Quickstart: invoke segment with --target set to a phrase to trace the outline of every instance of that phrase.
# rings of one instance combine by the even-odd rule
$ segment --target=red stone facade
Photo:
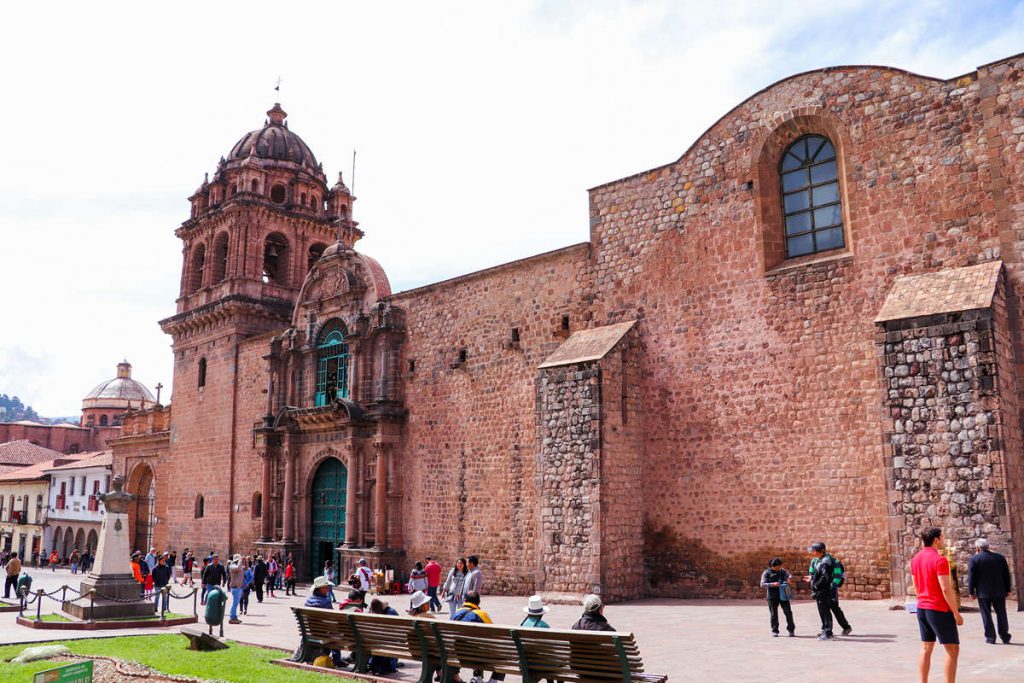
[[[193,197],[193,214],[177,231],[185,246],[179,313],[161,324],[175,339],[174,409],[168,427],[150,432],[158,510],[155,539],[175,547],[287,550],[298,553],[301,574],[312,575],[319,539],[335,534],[341,558],[401,565],[429,553],[447,560],[470,552],[482,555],[492,592],[603,592],[614,599],[651,595],[750,595],[767,558],[780,553],[799,567],[808,542],[824,539],[848,567],[847,595],[878,598],[901,594],[914,533],[928,523],[943,526],[961,558],[979,534],[1013,558],[1018,579],[1024,566],[1024,478],[1019,391],[1024,351],[1020,331],[1024,181],[1024,58],[1012,57],[948,81],[881,67],[840,67],[794,75],[755,94],[720,119],[676,162],[590,190],[590,242],[394,295],[378,263],[353,249],[361,233],[352,219],[352,196],[341,182],[328,190],[320,167],[274,106],[264,127],[244,137]],[[947,392],[941,366],[929,369],[907,395],[890,396],[885,373],[925,335],[993,373],[958,392],[999,433],[970,433],[973,456],[944,470],[961,507],[949,508],[943,485],[906,499],[902,487],[919,473],[921,453],[899,455],[892,409],[936,408],[924,392]],[[806,135],[825,136],[835,148],[842,247],[788,259],[779,165],[789,145]],[[875,323],[898,278],[991,262],[1002,275],[989,301],[972,309],[936,309],[952,323],[985,320],[993,350],[984,351],[912,317]],[[635,319],[636,325],[598,356],[547,365],[579,333]],[[132,474],[139,437],[115,442],[115,470]],[[925,444],[947,439],[949,420],[928,418],[915,427]],[[324,490],[321,465],[338,461],[348,478]],[[348,356],[343,388],[330,361],[342,336]]]

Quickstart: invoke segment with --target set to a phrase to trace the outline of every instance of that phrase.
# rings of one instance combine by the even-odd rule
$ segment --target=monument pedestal
[[[93,602],[84,597],[75,602],[65,602],[62,607],[65,612],[83,620],[96,619],[114,619],[138,617],[151,617],[155,615],[154,603],[152,599],[140,600],[140,585],[131,574],[116,576],[97,576],[90,574],[82,581],[80,590],[84,596],[91,590],[95,589],[96,594]]]

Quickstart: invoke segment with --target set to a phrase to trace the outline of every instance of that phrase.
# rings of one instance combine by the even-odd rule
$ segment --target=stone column
[[[359,474],[359,458],[357,450],[353,448],[351,452],[347,469],[345,536],[345,546],[354,547],[357,543],[358,524],[357,517],[357,478]]]
[[[272,490],[273,461],[265,450],[260,453],[263,466],[263,471],[261,491],[262,502],[261,519],[261,541],[269,542],[273,540],[273,516],[270,505]]]
[[[282,502],[283,522],[283,541],[295,541],[294,514],[295,459],[296,460],[295,454],[290,448],[285,450],[285,476],[283,498]]]
[[[376,445],[376,466],[374,526],[375,530],[375,547],[382,548],[386,546],[386,491],[387,487],[386,456],[386,448],[382,445]]]

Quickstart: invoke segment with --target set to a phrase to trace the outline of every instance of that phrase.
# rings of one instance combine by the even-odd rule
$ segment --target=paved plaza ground
[[[835,683],[879,683],[915,681],[919,644],[915,617],[902,611],[890,611],[888,601],[844,601],[843,606],[855,633],[832,642],[817,642],[818,621],[815,606],[810,602],[796,602],[795,611],[798,638],[770,638],[766,605],[763,601],[653,599],[608,606],[605,614],[616,629],[635,632],[648,672],[668,673],[672,682],[753,681],[776,683],[806,683],[817,679]],[[988,645],[984,641],[978,612],[965,613],[959,679],[976,683],[1004,683],[1024,681],[1024,613],[1010,611],[1010,630],[1019,641],[1008,645]],[[291,649],[297,642],[297,630],[289,606],[302,604],[307,590],[301,588],[299,597],[266,598],[261,606],[253,596],[250,612],[241,625],[225,625],[225,636],[245,643]],[[37,630],[15,625],[16,614],[0,614],[0,643],[8,643],[163,632],[158,629],[86,632]],[[483,606],[497,623],[520,623],[525,598],[484,596]],[[64,571],[34,570],[35,588],[51,589],[65,583],[76,585],[79,579]],[[567,628],[579,617],[577,606],[555,605],[546,620],[555,628]],[[192,613],[192,602],[181,600],[171,606],[174,612]],[[403,681],[415,680],[415,664],[392,678]],[[939,680],[941,653],[935,653],[932,680]],[[389,596],[392,605],[401,610],[407,597]]]

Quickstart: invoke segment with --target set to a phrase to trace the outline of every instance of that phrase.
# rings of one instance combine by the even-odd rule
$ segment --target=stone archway
[[[94,529],[89,531],[89,533],[87,537],[86,546],[90,555],[95,555],[96,550],[98,546],[98,536],[97,531]]]
[[[327,560],[334,560],[337,568],[335,549],[345,541],[346,518],[345,514],[347,494],[347,481],[348,473],[344,464],[335,457],[328,457],[320,463],[312,479],[310,490],[311,510],[309,579],[320,575]]]
[[[65,531],[62,543],[62,550],[60,554],[62,563],[67,564],[67,560],[74,548],[74,533],[72,528],[68,527]]]
[[[152,545],[153,539],[153,527],[155,520],[155,483],[153,471],[148,464],[140,463],[133,468],[129,477],[127,486],[125,490],[135,496],[134,500],[130,503],[128,513],[129,529],[131,533],[132,549],[146,553]]]
[[[47,561],[49,561],[49,553],[53,551],[57,551],[58,555],[61,555],[61,545],[63,538],[63,527],[57,526],[53,533],[51,547],[47,554]]]
[[[85,533],[83,528],[80,528],[77,532],[75,536],[74,543],[72,550],[77,549],[80,554],[85,551]]]

